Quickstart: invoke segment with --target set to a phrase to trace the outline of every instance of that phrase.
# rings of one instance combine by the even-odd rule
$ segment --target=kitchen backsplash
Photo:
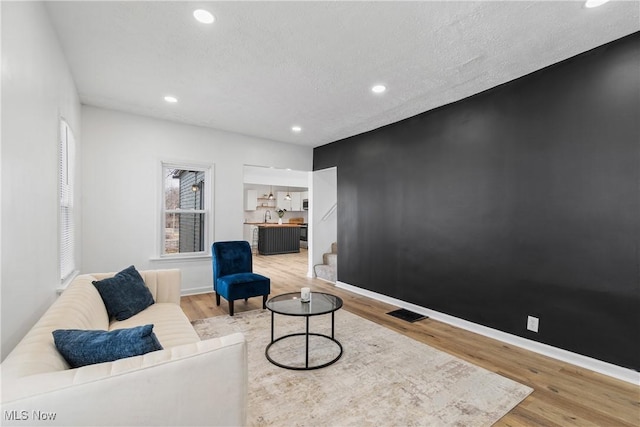
[[[259,223],[264,222],[265,214],[266,210],[270,211],[271,218],[268,222],[276,223],[278,219],[278,216],[274,209],[267,209],[261,208],[255,211],[244,211],[245,222],[252,223]],[[302,212],[296,212],[286,212],[285,213],[282,219],[284,223],[288,223],[290,218],[304,218],[304,223],[307,223],[308,215],[306,211]]]

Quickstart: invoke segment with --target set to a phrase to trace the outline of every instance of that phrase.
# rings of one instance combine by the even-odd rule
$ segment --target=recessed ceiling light
[[[585,7],[590,8],[594,8],[602,5],[608,2],[610,0],[587,0],[585,3]]]
[[[171,103],[177,103],[178,99],[173,96],[165,96],[164,99],[166,102]]]
[[[194,15],[195,19],[202,23],[206,24],[210,24],[214,22],[215,21],[215,17],[208,11],[203,9],[198,9],[193,12],[193,17]]]
[[[378,94],[382,93],[386,91],[386,87],[383,85],[376,85],[371,88],[371,89],[374,93]]]
[[[293,130],[291,131],[297,133],[301,132],[302,128],[299,126],[292,126],[291,130]]]

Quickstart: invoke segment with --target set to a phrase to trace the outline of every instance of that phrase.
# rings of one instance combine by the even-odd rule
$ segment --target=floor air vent
[[[387,313],[387,314],[412,323],[421,320],[428,318],[429,317],[404,309],[399,309]]]

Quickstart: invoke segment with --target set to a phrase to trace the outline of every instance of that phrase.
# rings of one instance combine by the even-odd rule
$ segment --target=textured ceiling
[[[358,134],[467,97],[640,30],[639,1],[615,1],[594,9],[585,8],[582,1],[524,1],[329,2],[181,2],[147,1],[136,2],[50,1],[47,6],[84,104],[210,127],[285,142],[315,146]],[[194,21],[192,11],[204,7],[216,16],[216,23],[208,26]],[[369,89],[379,82],[389,87],[383,95],[374,95]],[[179,98],[178,104],[167,104],[162,98],[169,93]],[[293,124],[302,126],[303,131],[296,135],[289,130]]]

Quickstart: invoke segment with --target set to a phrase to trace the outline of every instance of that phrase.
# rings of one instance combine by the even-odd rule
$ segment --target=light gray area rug
[[[245,333],[248,343],[249,383],[248,426],[491,426],[531,393],[532,389],[426,345],[343,310],[335,313],[335,338],[343,345],[343,355],[335,364],[313,371],[294,371],[274,366],[265,358],[265,348],[270,340],[271,313],[265,309],[238,313],[234,317],[220,316],[193,322],[195,329],[203,339],[239,332]],[[270,356],[282,364],[304,365],[304,338],[295,337],[279,341],[270,350]],[[310,365],[325,363],[339,353],[339,347],[329,340],[315,337],[310,340]],[[305,330],[304,318],[276,315],[275,337]],[[330,335],[331,321],[330,314],[310,318],[311,331]]]

